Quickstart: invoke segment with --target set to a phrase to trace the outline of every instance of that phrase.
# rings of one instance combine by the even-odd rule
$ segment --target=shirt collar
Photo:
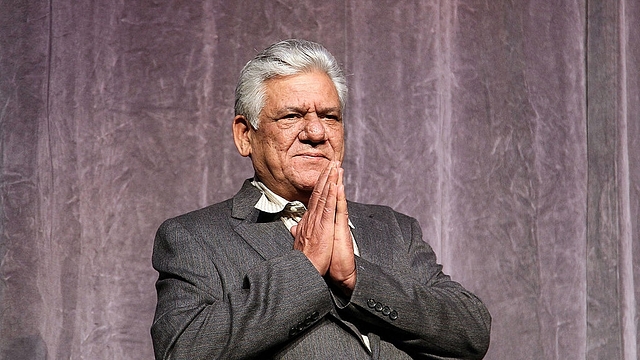
[[[287,206],[295,208],[303,208],[306,212],[306,207],[301,201],[294,201],[290,202],[273,192],[261,182],[254,178],[251,182],[251,184],[260,190],[262,194],[260,198],[254,206],[257,209],[261,211],[274,214],[282,212]],[[349,218],[348,223],[351,229],[355,227]]]
[[[273,192],[268,188],[261,182],[255,179],[250,183],[261,191],[262,195],[258,201],[254,206],[258,210],[269,213],[278,213],[284,210],[287,205],[298,207],[302,207],[306,210],[304,204],[299,201],[290,202],[278,195]]]

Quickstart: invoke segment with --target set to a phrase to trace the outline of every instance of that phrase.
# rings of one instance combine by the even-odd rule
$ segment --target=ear
[[[251,155],[251,135],[252,127],[246,118],[242,115],[236,115],[233,120],[233,128],[234,142],[238,151],[242,156],[246,157]]]

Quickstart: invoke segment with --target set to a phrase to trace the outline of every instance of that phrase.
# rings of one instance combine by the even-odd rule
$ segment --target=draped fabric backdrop
[[[349,196],[351,200],[389,205],[418,219],[447,272],[485,300],[494,318],[489,359],[637,359],[639,343],[640,256],[639,215],[640,201],[640,4],[635,0],[495,0],[404,0],[386,1],[342,0],[54,1],[0,0],[0,359],[151,359],[152,353],[149,331],[156,299],[150,258],[155,230],[164,219],[231,197],[252,173],[250,161],[237,155],[230,132],[235,82],[242,65],[270,43],[293,36],[322,42],[346,68],[351,91],[346,116],[347,154],[344,165]]]

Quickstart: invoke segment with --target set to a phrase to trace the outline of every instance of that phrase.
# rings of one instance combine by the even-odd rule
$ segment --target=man
[[[233,121],[234,141],[240,154],[251,159],[255,174],[232,199],[165,221],[157,232],[152,263],[159,273],[157,284],[158,304],[152,330],[156,359],[237,359],[241,358],[322,359],[441,359],[446,358],[479,359],[486,353],[489,341],[490,316],[479,299],[442,273],[432,250],[422,239],[419,225],[416,220],[385,207],[348,202],[345,197],[343,178],[344,131],[342,116],[347,91],[345,78],[332,55],[319,44],[301,40],[288,40],[271,45],[244,67],[236,91],[236,115]]]

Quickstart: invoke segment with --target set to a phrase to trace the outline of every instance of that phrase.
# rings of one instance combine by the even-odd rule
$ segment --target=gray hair
[[[346,79],[341,68],[331,53],[318,43],[297,39],[289,39],[273,44],[258,54],[242,68],[235,93],[235,114],[245,116],[252,126],[257,130],[259,121],[258,117],[265,104],[265,82],[270,79],[282,76],[288,76],[316,70],[326,73],[333,83],[337,91],[341,107],[344,110],[347,96],[347,90]]]

